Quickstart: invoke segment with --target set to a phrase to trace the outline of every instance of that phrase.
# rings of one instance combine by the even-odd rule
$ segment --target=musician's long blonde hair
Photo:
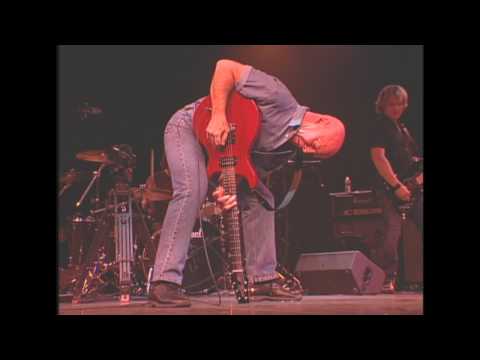
[[[377,97],[375,104],[376,108],[376,112],[383,115],[386,104],[391,97],[395,97],[400,99],[403,101],[405,108],[408,107],[408,94],[406,90],[402,86],[398,85],[386,85],[380,92]]]

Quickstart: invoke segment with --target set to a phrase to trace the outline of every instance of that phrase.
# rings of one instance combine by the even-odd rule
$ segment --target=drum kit
[[[161,232],[162,222],[173,193],[167,167],[155,173],[152,151],[150,174],[145,183],[138,186],[132,186],[132,174],[137,162],[130,145],[115,145],[107,149],[82,151],[75,156],[84,163],[96,166],[93,171],[69,170],[60,177],[58,197],[59,211],[58,235],[59,239],[59,287],[61,301],[71,301],[75,303],[94,301],[105,299],[119,298],[122,303],[129,303],[132,297],[145,297],[148,293],[156,251]],[[216,286],[205,266],[205,250],[211,255],[214,271],[218,279],[225,277],[226,263],[225,249],[220,243],[220,212],[213,202],[206,201],[200,212],[196,227],[192,234],[192,240],[184,275],[184,287],[190,292],[205,291]],[[204,237],[208,245],[206,249],[202,247]]]
[[[88,170],[70,169],[60,176],[58,198],[59,281],[60,301],[69,301],[77,303],[117,299],[122,303],[129,303],[132,298],[143,298],[148,295],[155,257],[164,218],[173,193],[167,164],[159,171],[155,171],[153,149],[150,156],[150,174],[143,185],[132,186],[133,171],[136,166],[136,157],[129,145],[122,144],[99,150],[88,150],[77,153],[76,158],[84,165],[91,166]],[[214,202],[207,199],[200,210],[192,235],[185,268],[183,286],[187,294],[207,294],[213,291],[223,290],[232,294],[226,242],[224,237],[221,212]],[[280,266],[277,270],[288,286],[295,288],[301,287],[298,282],[284,267]]]

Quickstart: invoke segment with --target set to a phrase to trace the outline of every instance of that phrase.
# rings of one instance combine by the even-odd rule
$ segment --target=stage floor
[[[59,303],[59,315],[423,315],[423,294],[418,292],[400,292],[392,295],[336,295],[306,296],[299,302],[254,302],[238,305],[234,297],[227,295],[222,296],[222,304],[218,305],[218,295],[214,294],[203,296],[190,297],[193,305],[189,308],[155,308],[148,306],[147,300],[137,299],[124,306],[116,301],[106,301],[82,304]]]

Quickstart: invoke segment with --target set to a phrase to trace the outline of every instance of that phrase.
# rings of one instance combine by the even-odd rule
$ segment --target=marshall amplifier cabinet
[[[331,201],[332,216],[335,218],[356,217],[360,216],[377,215],[381,215],[383,212],[382,208],[377,199],[373,191],[368,190],[366,191],[360,191],[336,193],[330,193]]]
[[[374,192],[369,190],[364,191],[360,191],[336,193],[330,193],[331,216],[332,222],[332,241],[336,245],[338,250],[360,250],[368,256],[371,250],[380,246],[383,242],[385,232],[385,228],[383,216],[383,209]]]

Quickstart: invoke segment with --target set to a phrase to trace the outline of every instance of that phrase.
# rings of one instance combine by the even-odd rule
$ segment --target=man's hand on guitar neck
[[[401,200],[406,202],[410,201],[411,197],[411,193],[407,187],[406,186],[402,184],[395,192],[395,195]]]
[[[207,136],[210,142],[216,146],[225,145],[228,135],[230,129],[227,121],[226,116],[217,114],[212,114],[212,117],[210,121],[206,130],[207,132]]]
[[[234,195],[226,195],[223,187],[219,185],[212,194],[215,199],[217,206],[223,211],[227,211],[231,209],[235,206],[237,205],[236,196]]]

